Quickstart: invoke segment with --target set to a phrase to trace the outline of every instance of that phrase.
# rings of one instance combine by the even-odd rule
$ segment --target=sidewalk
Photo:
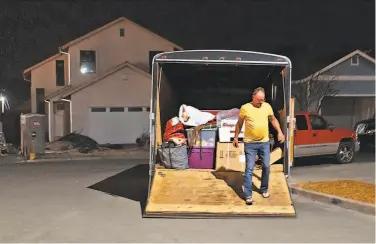
[[[80,153],[76,152],[72,153],[67,152],[55,153],[48,153],[39,157],[34,160],[29,160],[21,156],[13,155],[8,155],[0,156],[0,164],[5,164],[28,163],[48,162],[67,161],[89,160],[112,159],[149,159],[149,151],[141,149],[134,149],[136,150],[122,151],[109,150],[107,151],[102,151],[91,153]]]

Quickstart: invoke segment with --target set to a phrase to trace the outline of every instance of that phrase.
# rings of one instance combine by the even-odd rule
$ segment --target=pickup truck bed
[[[197,217],[234,217],[257,216],[295,216],[295,212],[284,173],[282,164],[271,164],[270,185],[270,197],[266,200],[257,192],[253,192],[254,203],[250,206],[246,205],[241,196],[243,184],[243,172],[238,172],[190,169],[184,170],[156,169],[153,181],[151,194],[145,212],[145,217],[188,217],[192,218]],[[254,182],[257,188],[260,184],[261,169],[254,169]]]

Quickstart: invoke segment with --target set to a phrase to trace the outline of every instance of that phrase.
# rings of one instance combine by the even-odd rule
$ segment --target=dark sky
[[[95,1],[49,1],[1,1],[0,6],[0,87],[6,89],[13,102],[28,99],[29,92],[27,83],[22,78],[22,71],[36,63],[56,53],[59,46],[107,23],[121,16],[126,17],[181,46],[186,49],[205,48],[239,49],[268,52],[286,55],[292,59],[293,67],[293,78],[300,78],[329,64],[356,49],[375,49],[375,0],[321,0],[317,1],[299,0],[257,0],[237,1],[171,0]]]

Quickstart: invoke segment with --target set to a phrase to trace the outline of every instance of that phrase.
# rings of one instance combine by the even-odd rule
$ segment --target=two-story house
[[[316,82],[331,83],[330,88],[336,92],[328,96],[318,97],[319,94],[313,94],[317,99],[311,103],[312,106],[320,108],[318,112],[326,118],[331,123],[339,127],[352,128],[358,121],[372,117],[375,111],[375,59],[360,50],[356,50],[318,71],[312,75],[301,80],[293,81],[292,90],[296,86],[302,84],[307,84],[314,79]],[[310,91],[325,94],[321,89],[313,89]],[[324,86],[316,86],[322,89],[328,89],[329,85]]]
[[[94,139],[101,144],[133,144],[138,136],[149,130],[149,117],[151,86],[151,62],[155,54],[166,51],[183,50],[179,46],[123,17],[105,25],[58,48],[57,54],[25,70],[24,74],[25,80],[31,81],[31,113],[46,114],[48,132],[50,141],[72,132],[78,132]]]

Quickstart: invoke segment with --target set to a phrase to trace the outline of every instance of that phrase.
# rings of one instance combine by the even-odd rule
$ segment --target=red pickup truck
[[[340,128],[336,128],[331,124],[330,124],[320,115],[307,112],[295,113],[294,158],[297,158],[311,156],[320,156],[333,155],[339,163],[349,163],[353,161],[356,153],[360,150],[360,145],[356,133],[350,129]]]

